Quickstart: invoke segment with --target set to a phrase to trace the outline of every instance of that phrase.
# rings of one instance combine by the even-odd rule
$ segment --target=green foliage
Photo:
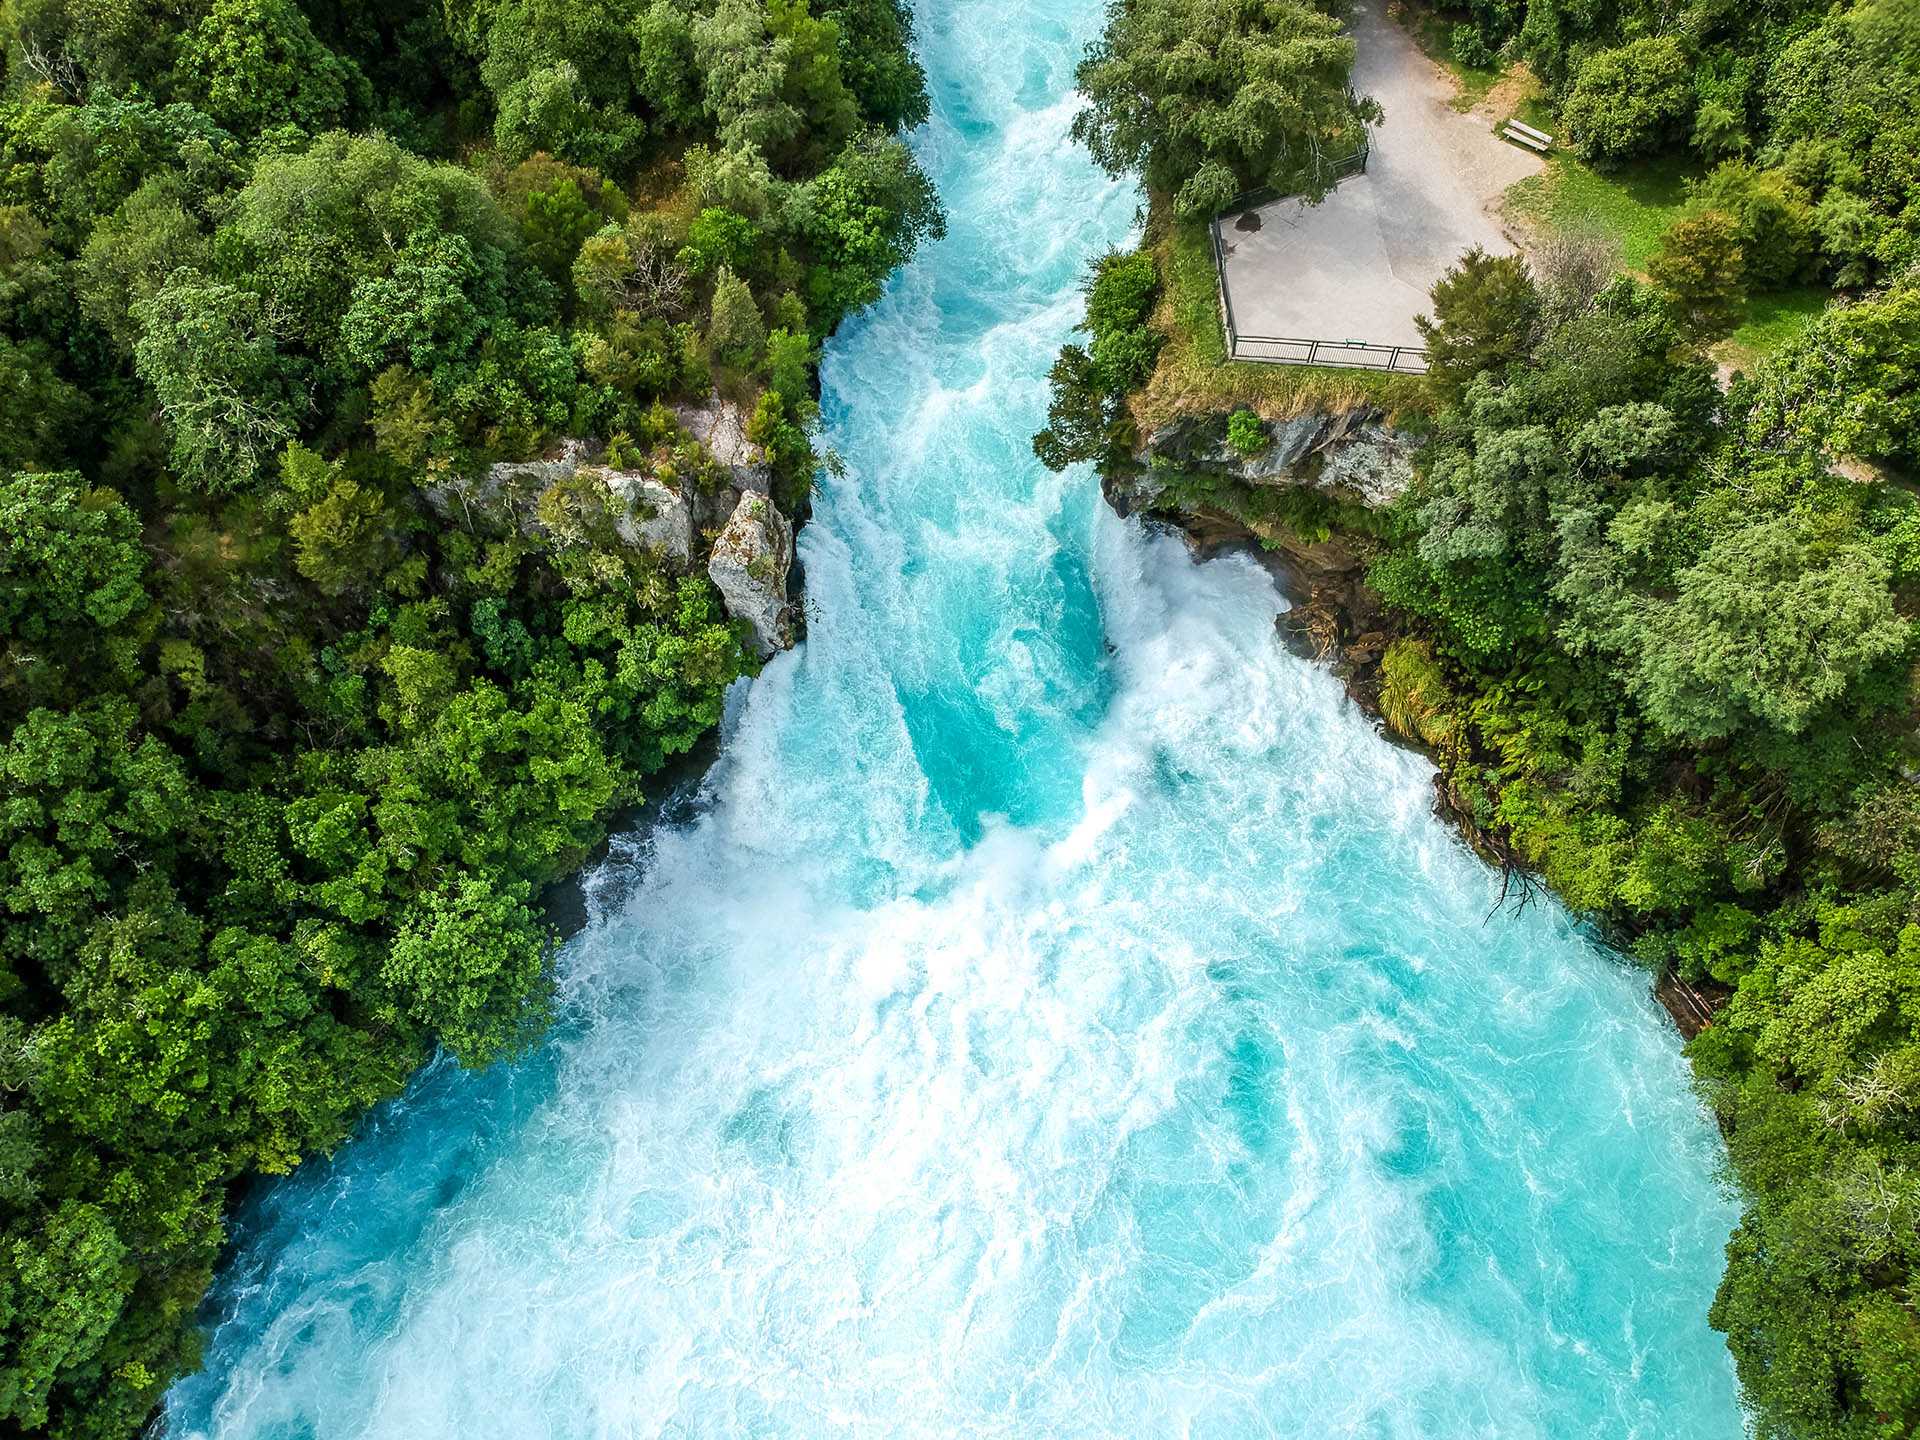
[[[256,133],[284,126],[311,135],[344,121],[355,108],[364,109],[370,98],[366,81],[355,66],[332,52],[316,38],[304,13],[290,0],[213,0],[184,46],[177,81],[181,93],[224,128],[238,134]]]
[[[134,360],[141,378],[149,385],[172,438],[172,463],[182,479],[213,492],[249,484],[269,455],[295,434],[297,395],[293,374],[268,327],[260,297],[255,293],[190,270],[178,271],[153,298],[138,305],[131,316],[141,329]]]
[[[1428,352],[1429,376],[1441,394],[1456,393],[1481,371],[1498,372],[1525,354],[1541,312],[1541,301],[1524,261],[1519,256],[1492,256],[1476,245],[1432,288],[1432,314],[1415,317]]]
[[[1722,212],[1734,221],[1735,239],[1742,256],[1742,278],[1746,288],[1755,292],[1778,289],[1804,278],[1812,257],[1814,238],[1814,212],[1803,191],[1780,171],[1759,171],[1744,162],[1731,162],[1718,166],[1695,189],[1693,200],[1701,210]]]
[[[1722,738],[1750,725],[1771,726],[1789,735],[1801,733],[1825,706],[1840,699],[1877,665],[1906,651],[1910,627],[1894,613],[1888,561],[1870,544],[1825,542],[1808,535],[1805,522],[1783,516],[1727,531],[1676,577],[1677,598],[1653,605],[1646,617],[1634,685],[1653,723],[1675,736],[1700,741]]]
[[[766,347],[766,327],[748,284],[723,265],[716,276],[708,334],[714,353],[731,364],[743,368],[752,364]]]
[[[538,1002],[547,980],[548,935],[535,912],[526,906],[527,887],[523,884],[497,892],[487,879],[464,875],[455,891],[427,894],[393,939],[384,964],[384,974],[395,990],[408,996],[411,1018],[433,1029],[463,1062],[479,1066],[526,1043],[544,1017]]]
[[[1137,173],[1156,191],[1170,196],[1181,216],[1211,215],[1241,193],[1269,186],[1322,194],[1333,177],[1327,167],[1363,142],[1364,124],[1381,116],[1376,103],[1356,99],[1348,87],[1354,51],[1335,14],[1300,0],[1119,0],[1075,77],[1089,104],[1074,120],[1073,133],[1110,174]]]
[[[1162,339],[1147,323],[1160,288],[1157,269],[1151,253],[1112,251],[1095,262],[1087,287],[1086,317],[1081,327],[1092,335],[1088,347],[1066,346],[1050,372],[1051,395],[1048,424],[1034,439],[1035,454],[1056,471],[1079,461],[1107,458],[1125,443],[1129,430],[1123,406],[1127,392],[1147,380],[1158,354]]]
[[[944,221],[935,192],[904,144],[893,138],[868,137],[845,147],[826,170],[793,190],[788,200],[788,221],[815,257],[807,275],[807,300],[814,313],[829,325],[878,299],[882,281],[925,241],[945,235]]]
[[[1724,333],[1730,327],[1735,309],[1744,294],[1743,277],[1749,268],[1741,243],[1739,221],[1720,210],[1707,210],[1678,220],[1662,238],[1661,249],[1648,266],[1648,275],[1673,303],[1685,331],[1700,338]]]
[[[1838,453],[1910,467],[1920,461],[1920,284],[1907,283],[1867,302],[1836,308],[1821,318],[1762,375],[1752,414],[1752,435],[1821,446]]]
[[[1253,411],[1242,409],[1233,412],[1228,419],[1226,437],[1229,445],[1239,454],[1250,457],[1261,453],[1271,446],[1272,437],[1266,426]]]
[[[1460,728],[1456,697],[1452,693],[1430,643],[1403,638],[1390,645],[1382,659],[1382,686],[1379,702],[1383,718],[1395,732],[1445,753],[1458,740]]]
[[[1692,113],[1693,93],[1687,57],[1676,38],[1648,36],[1616,49],[1598,52],[1583,62],[1563,107],[1563,117],[1581,154],[1591,159],[1614,162],[1654,152],[1677,138]]]
[[[759,238],[751,220],[723,208],[709,207],[702,211],[690,227],[687,242],[677,258],[692,274],[699,275],[720,268],[745,267],[753,254]]]
[[[1477,25],[1461,23],[1453,27],[1450,37],[1450,49],[1454,58],[1461,66],[1475,70],[1489,70],[1496,64],[1496,57],[1485,41]]]
[[[770,460],[777,496],[798,514],[818,464],[808,440],[817,343],[941,222],[929,185],[892,129],[927,110],[906,12],[891,0],[848,0],[814,15],[800,0],[449,0],[184,0],[170,5],[23,0],[0,13],[8,65],[0,98],[0,909],[0,1433],[108,1439],[140,1433],[164,1387],[196,1358],[195,1311],[220,1251],[224,1200],[248,1174],[282,1173],[336,1146],[438,1046],[475,1065],[530,1044],[547,1016],[553,938],[536,898],[602,841],[609,818],[718,722],[724,692],[750,665],[698,553],[685,564],[622,540],[614,492],[586,470],[530,493],[486,474],[571,439],[606,442],[605,460],[707,496],[724,478],[671,408],[711,399],[710,352]]]

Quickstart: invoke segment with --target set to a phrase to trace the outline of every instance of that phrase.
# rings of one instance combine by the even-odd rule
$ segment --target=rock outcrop
[[[672,412],[683,429],[701,443],[712,458],[731,473],[733,489],[768,494],[771,488],[771,466],[765,449],[747,437],[745,421],[738,406],[714,393],[700,406],[676,405]]]
[[[1179,526],[1202,555],[1252,541],[1292,603],[1277,621],[1281,637],[1298,654],[1332,663],[1358,702],[1371,706],[1378,689],[1380,660],[1391,637],[1380,602],[1364,582],[1371,557],[1366,537],[1332,525],[1304,536],[1273,516],[1278,490],[1301,489],[1331,507],[1380,508],[1398,497],[1412,483],[1414,440],[1373,409],[1316,411],[1266,425],[1270,442],[1255,455],[1244,455],[1227,442],[1227,413],[1179,418],[1151,433],[1129,462],[1112,468],[1102,478],[1107,498],[1121,514],[1143,512]]]
[[[551,457],[493,464],[478,476],[451,478],[424,489],[425,500],[438,516],[452,523],[510,524],[527,538],[551,539],[569,529],[569,521],[586,527],[594,517],[583,512],[582,502],[591,497],[610,518],[620,539],[628,545],[655,550],[665,562],[685,571],[694,560],[694,520],[685,485],[665,483],[650,471],[619,469],[587,462],[588,447],[581,441],[568,441]],[[570,481],[591,486],[569,497],[565,492]]]
[[[682,486],[670,486],[648,472],[624,471],[595,466],[580,468],[578,475],[598,482],[619,502],[615,511],[615,528],[626,544],[653,549],[683,568],[691,568],[694,552],[694,528],[689,501]]]
[[[603,532],[608,520],[622,544],[654,553],[662,563],[684,574],[700,566],[705,535],[718,531],[704,563],[732,618],[747,622],[755,649],[764,657],[794,644],[796,617],[787,594],[794,556],[793,527],[771,499],[772,471],[765,449],[748,438],[739,406],[714,394],[703,405],[675,407],[676,420],[698,446],[657,453],[650,468],[620,468],[598,463],[589,443],[570,439],[549,455],[525,461],[495,463],[477,475],[451,477],[423,489],[428,506],[447,523],[514,528],[527,537],[551,542]]]
[[[1156,477],[1174,473],[1209,476],[1257,487],[1305,487],[1375,508],[1390,503],[1411,484],[1414,441],[1405,433],[1390,426],[1379,411],[1367,408],[1332,412],[1314,411],[1266,425],[1270,443],[1256,454],[1244,455],[1227,443],[1228,414],[1178,418],[1151,433],[1133,458],[1139,472],[1134,487],[1143,500],[1159,487]]]
[[[713,545],[707,572],[723,598],[729,615],[748,623],[755,647],[762,658],[793,645],[794,615],[786,594],[794,553],[793,528],[769,497],[750,491],[742,494],[732,514]]]

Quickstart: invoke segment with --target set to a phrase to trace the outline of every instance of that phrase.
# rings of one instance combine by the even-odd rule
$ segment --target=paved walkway
[[[1367,173],[1344,180],[1317,207],[1285,199],[1218,221],[1236,330],[1241,335],[1366,342],[1377,346],[1421,345],[1413,317],[1428,310],[1430,287],[1461,253],[1477,243],[1495,254],[1513,251],[1493,213],[1508,185],[1543,168],[1540,158],[1498,138],[1486,117],[1452,110],[1453,84],[1385,14],[1385,0],[1356,0],[1350,26],[1357,48],[1353,88],[1380,101],[1386,120],[1374,129]]]

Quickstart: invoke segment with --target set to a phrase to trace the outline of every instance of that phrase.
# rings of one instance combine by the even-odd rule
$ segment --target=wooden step
[[[1549,153],[1549,145],[1526,134],[1509,127],[1503,131],[1503,138],[1527,147],[1543,155]]]

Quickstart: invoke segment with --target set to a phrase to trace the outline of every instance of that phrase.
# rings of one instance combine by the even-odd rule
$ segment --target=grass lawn
[[[1284,419],[1311,409],[1343,409],[1372,404],[1391,416],[1404,416],[1427,408],[1427,388],[1422,377],[1353,369],[1276,365],[1227,361],[1210,239],[1204,222],[1173,222],[1157,214],[1149,224],[1148,240],[1167,283],[1153,323],[1168,337],[1152,378],[1130,398],[1136,424],[1146,433],[1181,414],[1218,413],[1246,406],[1269,420]]]
[[[1685,203],[1687,182],[1702,175],[1702,167],[1689,157],[1663,157],[1614,172],[1602,173],[1562,150],[1551,156],[1547,170],[1511,186],[1505,199],[1508,211],[1526,222],[1555,229],[1588,229],[1612,239],[1619,248],[1621,266],[1642,275],[1663,234]]]
[[[1753,297],[1744,302],[1741,321],[1732,333],[1711,349],[1712,358],[1740,369],[1751,369],[1758,360],[1778,350],[1805,332],[1825,309],[1832,292],[1817,286],[1807,286]]]
[[[1687,182],[1703,173],[1701,165],[1684,157],[1665,157],[1612,172],[1599,172],[1569,153],[1558,153],[1543,174],[1519,182],[1506,193],[1508,213],[1539,227],[1587,229],[1610,238],[1619,249],[1619,264],[1627,270],[1643,276],[1663,234],[1685,205]],[[1746,370],[1802,333],[1823,310],[1831,292],[1815,285],[1751,297],[1742,304],[1735,331],[1710,349],[1714,360]]]

